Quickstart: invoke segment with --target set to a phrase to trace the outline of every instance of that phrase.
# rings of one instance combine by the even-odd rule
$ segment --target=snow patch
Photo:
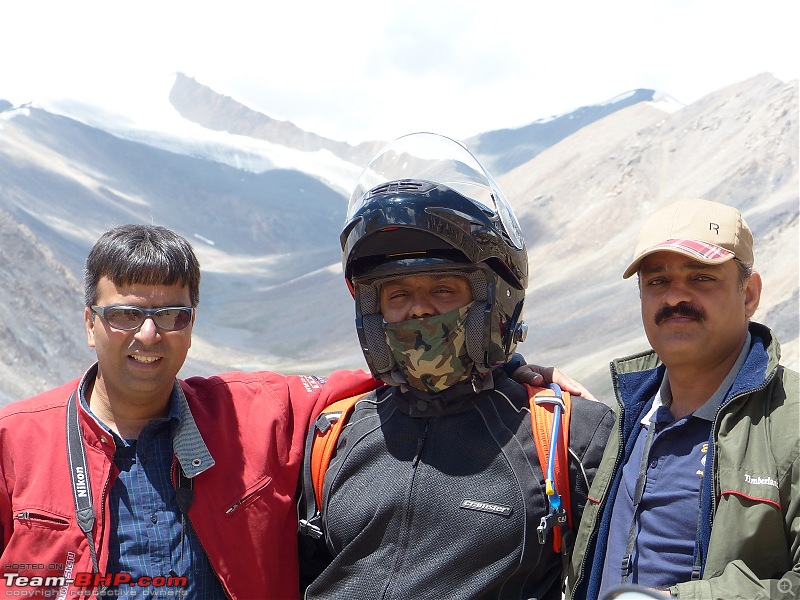
[[[104,130],[118,137],[179,154],[203,158],[242,170],[258,173],[275,169],[290,169],[299,171],[318,179],[346,196],[350,194],[362,167],[343,160],[326,150],[311,152],[297,150],[256,138],[207,129],[182,117],[169,102],[169,93],[174,81],[174,76],[160,80],[135,96],[135,100],[116,97],[103,102],[89,102],[73,99],[48,99],[41,103],[43,109],[78,121],[86,125]]]
[[[18,107],[19,108],[10,109],[6,111],[0,112],[0,121],[6,120],[10,120],[17,117],[30,117],[30,110],[28,106]]]
[[[635,93],[635,89],[630,91],[626,92],[616,96],[604,102],[599,103],[598,106],[602,106],[615,104],[633,96]]]
[[[685,105],[666,93],[657,90],[654,94],[652,101],[648,102],[649,105],[670,114],[682,109]]]

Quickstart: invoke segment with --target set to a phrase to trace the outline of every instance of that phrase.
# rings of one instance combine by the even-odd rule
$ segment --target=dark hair
[[[85,303],[88,308],[96,303],[98,282],[103,277],[107,277],[116,285],[121,286],[134,284],[157,285],[172,285],[178,282],[189,288],[191,304],[194,308],[199,302],[200,267],[191,246],[186,239],[164,227],[152,225],[128,224],[109,230],[100,237],[91,250],[86,260],[84,271],[84,289]]]
[[[739,270],[739,292],[741,295],[744,291],[744,284],[746,280],[752,276],[753,271],[752,267],[749,267],[742,262],[738,258],[734,258],[734,262],[735,262]]]

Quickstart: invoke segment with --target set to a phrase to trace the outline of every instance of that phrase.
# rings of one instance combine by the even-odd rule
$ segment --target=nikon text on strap
[[[73,391],[67,405],[67,426],[66,435],[69,464],[73,495],[76,507],[76,516],[78,524],[86,536],[88,543],[94,572],[99,572],[95,546],[93,539],[93,530],[95,519],[90,481],[85,449],[80,429],[77,401],[77,391]]]

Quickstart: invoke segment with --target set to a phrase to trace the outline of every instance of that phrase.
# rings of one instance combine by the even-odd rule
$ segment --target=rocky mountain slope
[[[82,327],[82,263],[92,243],[107,228],[126,222],[154,222],[176,229],[193,243],[203,266],[202,292],[193,346],[182,375],[257,368],[323,374],[335,368],[363,366],[352,322],[352,302],[343,283],[339,263],[338,232],[343,221],[348,184],[379,143],[354,146],[325,139],[272,119],[179,75],[170,96],[176,115],[214,138],[178,139],[174,134],[111,126],[108,119],[58,115],[33,106],[16,108],[0,100],[0,339],[5,344],[0,364],[0,404],[40,391],[79,375],[92,360]],[[760,75],[720,90],[686,107],[669,111],[646,95],[548,143],[531,128],[526,132],[485,133],[469,143],[477,154],[509,164],[533,147],[538,154],[497,178],[521,220],[529,249],[531,273],[525,317],[532,330],[520,349],[529,360],[562,366],[608,401],[611,397],[607,366],[612,357],[645,348],[635,282],[621,280],[639,226],[647,214],[676,197],[703,197],[733,204],[743,211],[757,238],[756,265],[764,277],[764,296],[756,318],[776,329],[788,364],[798,367],[798,84]]]
[[[525,314],[533,333],[526,344],[526,354],[532,358],[544,355],[545,361],[567,366],[605,396],[610,395],[607,366],[609,359],[646,348],[639,310],[636,280],[622,280],[621,274],[631,259],[636,233],[646,216],[673,199],[685,197],[700,197],[732,204],[741,210],[756,237],[756,266],[765,281],[761,304],[755,318],[776,330],[787,363],[797,369],[798,359],[798,155],[798,82],[787,85],[765,74],[720,90],[675,112],[667,114],[647,102],[628,107],[581,130],[499,179],[506,194],[517,201],[515,208],[527,237],[532,269]]]

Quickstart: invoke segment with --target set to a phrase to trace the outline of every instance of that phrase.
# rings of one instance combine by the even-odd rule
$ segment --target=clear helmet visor
[[[510,242],[518,249],[523,248],[523,238],[519,224],[505,197],[492,177],[465,146],[447,137],[431,133],[414,133],[399,138],[385,147],[362,171],[349,202],[345,223],[349,223],[365,204],[369,191],[388,182],[406,179],[421,180],[445,186],[470,199],[491,214],[499,218]]]

